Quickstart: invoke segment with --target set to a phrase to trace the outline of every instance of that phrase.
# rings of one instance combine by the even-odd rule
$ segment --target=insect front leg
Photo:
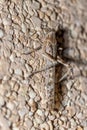
[[[59,80],[58,82],[60,82],[64,80],[71,72],[72,68],[68,66],[67,68],[66,66],[67,70],[64,74]]]

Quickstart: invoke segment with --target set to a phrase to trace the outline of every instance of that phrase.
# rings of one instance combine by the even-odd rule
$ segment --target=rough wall
[[[87,61],[87,0],[25,0],[0,0],[0,130],[87,130],[87,65],[86,67]],[[37,71],[44,67],[45,67],[47,61],[43,62],[43,52],[41,48],[46,43],[47,39],[43,42],[46,37],[51,31],[58,32],[56,37],[58,44],[58,55],[63,59],[65,64],[69,65],[71,69],[69,72],[65,66],[60,64],[59,63],[57,72],[59,77],[63,77],[66,72],[67,74],[63,80],[56,85],[56,89],[54,103],[57,109],[51,110],[46,109],[48,108],[43,108],[42,102],[44,102],[43,98],[46,94],[45,86],[46,88],[46,83],[49,71],[45,70],[42,72]],[[48,103],[49,106],[49,99],[47,99]],[[34,72],[39,72],[37,73],[34,74]],[[49,92],[47,95],[51,94]],[[59,79],[56,80],[59,81]]]

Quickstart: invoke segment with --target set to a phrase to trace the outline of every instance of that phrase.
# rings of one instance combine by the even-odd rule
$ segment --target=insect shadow
[[[67,75],[65,78],[64,77],[62,81],[59,81],[65,72],[63,72],[64,69],[67,73],[67,68],[61,64],[57,64],[59,65],[56,65],[55,70],[56,74],[55,75],[55,109],[53,110],[59,110],[64,108],[64,105],[62,104],[65,104],[65,99],[64,99],[67,94],[67,90],[66,86],[63,85],[64,82],[67,81]],[[58,29],[56,33],[57,43],[57,54],[62,60],[63,58],[63,60],[67,65],[67,62],[63,55],[63,52],[67,45],[68,47],[69,43],[69,30],[66,28],[61,27],[61,28]]]

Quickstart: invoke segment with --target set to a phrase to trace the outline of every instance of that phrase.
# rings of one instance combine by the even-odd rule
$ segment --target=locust
[[[67,75],[69,72],[69,65],[64,62],[57,54],[58,54],[57,51],[58,51],[57,46],[57,40],[55,31],[50,31],[43,40],[41,45],[42,46],[35,49],[34,49],[29,53],[34,53],[34,52],[41,56],[45,58],[45,64],[46,66],[38,70],[32,72],[30,76],[29,74],[29,77],[33,76],[34,74],[39,73],[43,71],[45,71],[45,77],[46,75],[45,84],[43,91],[42,89],[43,97],[42,96],[43,103],[41,104],[44,104],[45,108],[52,109],[54,109],[54,104],[55,100],[54,102],[55,98],[54,100],[55,94],[55,79],[56,71],[55,69],[56,65],[61,64],[67,68],[68,68],[66,74],[65,72],[64,76],[59,79],[59,82],[63,80]],[[39,50],[41,51],[38,51]]]

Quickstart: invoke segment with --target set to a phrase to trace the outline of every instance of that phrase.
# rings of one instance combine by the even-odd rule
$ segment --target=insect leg
[[[57,60],[52,57],[52,56],[47,53],[43,54],[43,56],[53,62],[50,66],[48,66],[41,71],[48,69],[57,65],[57,64],[61,64],[67,68],[67,72],[60,78],[59,82],[60,82],[66,78],[69,73],[71,69],[69,65],[65,63],[64,62],[59,56],[57,56]]]

